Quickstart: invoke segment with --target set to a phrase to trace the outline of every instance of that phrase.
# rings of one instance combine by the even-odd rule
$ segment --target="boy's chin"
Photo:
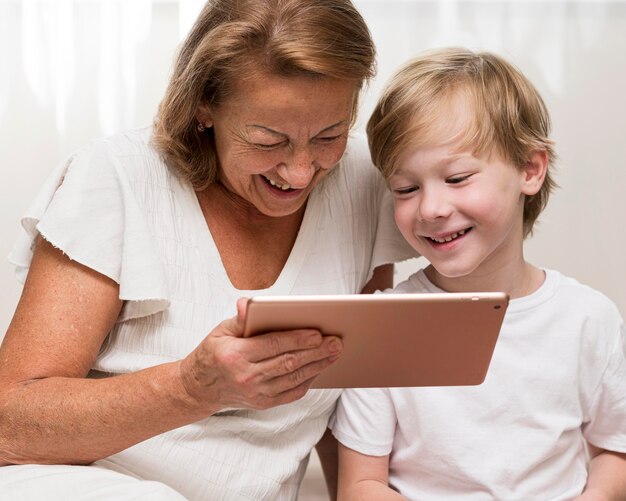
[[[451,281],[465,279],[469,278],[476,267],[440,264],[432,261],[426,270],[427,277],[437,286],[437,282],[444,281],[448,282]]]

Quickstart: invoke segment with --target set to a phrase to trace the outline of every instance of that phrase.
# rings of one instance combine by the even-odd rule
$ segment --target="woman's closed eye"
[[[265,150],[271,150],[279,148],[285,145],[287,141],[279,141],[281,142],[271,143],[253,143],[253,146],[260,149]]]
[[[339,140],[344,137],[344,134],[341,134],[337,135],[320,137],[316,138],[316,141],[321,143],[326,144],[332,143]]]
[[[274,142],[270,143],[260,142],[253,143],[254,147],[264,150],[272,150],[280,148],[286,146],[289,142],[285,140],[285,141]],[[344,135],[343,133],[339,135],[329,136],[320,137],[315,139],[316,142],[323,144],[331,144],[341,139]]]

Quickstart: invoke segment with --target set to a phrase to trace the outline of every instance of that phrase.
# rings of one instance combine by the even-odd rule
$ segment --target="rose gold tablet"
[[[251,336],[265,332],[304,328],[315,328],[328,335],[333,334],[343,338],[344,348],[339,360],[320,374],[313,383],[312,388],[438,386],[479,385],[484,381],[508,303],[508,296],[504,293],[444,293],[440,294],[393,294],[294,296],[259,296],[249,300],[244,335]]]

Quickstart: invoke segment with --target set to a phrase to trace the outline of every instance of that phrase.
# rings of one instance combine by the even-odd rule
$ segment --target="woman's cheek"
[[[323,150],[320,155],[321,160],[320,163],[321,167],[325,169],[330,170],[336,167],[339,163],[345,152],[347,145],[347,139],[343,139],[337,143],[326,146],[322,146]]]

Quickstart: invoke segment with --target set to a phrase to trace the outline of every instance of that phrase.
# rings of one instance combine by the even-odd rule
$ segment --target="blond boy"
[[[511,300],[485,383],[477,387],[361,389],[344,391],[331,427],[340,444],[339,499],[502,500],[626,500],[626,369],[623,322],[615,305],[601,294],[555,271],[537,267],[524,260],[523,246],[556,183],[552,180],[553,145],[549,137],[550,120],[546,107],[532,84],[514,67],[491,53],[478,54],[462,49],[444,49],[424,54],[400,70],[382,96],[367,126],[373,160],[385,177],[394,196],[396,221],[405,239],[431,263],[394,289],[395,293],[485,291],[506,291]]]

